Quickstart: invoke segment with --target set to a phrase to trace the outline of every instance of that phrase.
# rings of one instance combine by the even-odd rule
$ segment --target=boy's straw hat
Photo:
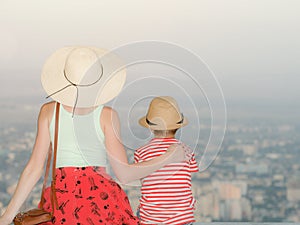
[[[143,117],[138,121],[140,125],[145,127],[150,128],[153,130],[170,130],[177,129],[186,125],[188,122],[187,120],[180,111],[177,103],[175,99],[169,96],[161,96],[153,99],[150,104],[148,110],[147,115]]]
[[[64,47],[54,52],[47,60],[42,70],[41,79],[42,85],[48,95],[57,101],[68,106],[89,107],[103,104],[109,101],[118,95],[124,85],[126,78],[126,73],[122,61],[115,55],[103,49],[93,47],[75,46]]]

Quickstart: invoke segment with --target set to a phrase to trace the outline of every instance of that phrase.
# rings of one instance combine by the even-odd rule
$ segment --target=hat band
[[[178,122],[175,124],[182,124],[184,120],[184,116],[182,112],[181,115],[182,119]]]
[[[158,125],[154,123],[151,122],[151,120],[150,122],[146,116],[146,123],[151,126],[154,125]]]
[[[146,123],[151,126],[157,125],[159,124],[152,123],[146,116]],[[183,123],[184,119],[184,116],[182,112],[181,114],[181,118],[182,118],[179,122],[175,123],[178,124],[178,125]]]
[[[69,84],[62,88],[47,96],[46,99],[64,90],[69,87],[74,86],[76,89],[76,96],[74,106],[73,105],[72,117],[74,117],[74,113],[77,105],[79,93],[79,91],[78,87],[87,87],[91,86],[95,84],[100,80],[103,75],[104,72],[102,71],[104,70],[103,67],[102,63],[100,63],[101,67],[101,73],[98,79],[95,81],[89,84],[77,84],[71,81],[67,76],[64,68],[63,72],[65,79],[71,84]]]

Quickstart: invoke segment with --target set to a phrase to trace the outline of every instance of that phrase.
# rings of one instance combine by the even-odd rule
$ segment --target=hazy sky
[[[151,40],[165,41],[177,44],[192,51],[207,63],[218,79],[227,100],[253,100],[296,103],[300,96],[299,86],[300,32],[300,1],[296,0],[162,0],[129,0],[125,1],[103,0],[91,0],[81,1],[77,0],[51,1],[29,0],[25,1],[1,0],[0,7],[0,74],[0,93],[2,97],[10,96],[37,95],[44,94],[40,84],[40,71],[45,60],[54,50],[67,45],[91,45],[111,49],[134,41]]]

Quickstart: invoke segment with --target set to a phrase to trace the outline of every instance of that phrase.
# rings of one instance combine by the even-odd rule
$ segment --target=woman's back
[[[54,224],[59,224],[63,223],[70,224],[96,224],[100,223],[115,224],[139,224],[138,220],[134,215],[130,206],[128,198],[122,189],[106,172],[106,151],[104,143],[104,136],[100,122],[101,120],[105,126],[109,121],[105,115],[109,108],[101,106],[88,108],[77,108],[78,115],[70,113],[62,104],[59,111],[58,141],[55,187],[57,200],[59,208],[54,208]],[[56,121],[55,116],[58,104],[52,103],[48,103],[48,112],[52,110],[52,117],[49,117],[49,129],[51,138],[53,143],[55,124]],[[44,196],[44,201],[43,209],[49,212],[53,212],[53,206],[51,200],[50,187],[45,190]],[[52,223],[44,223],[49,225]]]
[[[107,163],[106,151],[104,141],[104,135],[100,125],[100,118],[103,108],[102,104],[90,112],[80,115],[73,115],[69,112],[62,106],[60,110],[60,114],[58,138],[57,163],[56,166],[57,168],[69,166],[83,167],[90,166],[97,166],[106,167]],[[52,115],[50,126],[50,132],[52,143],[54,139],[54,133],[55,119]],[[56,111],[56,107],[54,107],[54,112]]]

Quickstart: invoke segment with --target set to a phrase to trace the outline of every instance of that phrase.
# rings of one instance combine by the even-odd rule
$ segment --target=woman
[[[173,145],[167,153],[150,161],[129,165],[127,159],[126,153],[120,139],[118,114],[112,109],[102,105],[117,96],[124,85],[126,74],[121,60],[116,56],[102,49],[86,47],[66,47],[58,50],[48,58],[44,66],[41,79],[44,89],[56,102],[60,102],[58,141],[56,171],[56,194],[59,208],[54,210],[54,219],[52,224],[139,224],[138,220],[133,214],[127,197],[121,187],[106,174],[105,169],[107,165],[107,157],[117,178],[124,184],[141,178],[169,163],[184,160],[184,149]],[[53,140],[54,133],[55,115],[58,105],[54,102],[44,104],[41,108],[38,119],[38,127],[36,139],[31,156],[20,178],[14,194],[5,212],[0,218],[0,225],[10,224],[43,172],[44,165],[50,144]],[[44,208],[51,212],[50,193],[48,188],[44,194],[45,201]]]

